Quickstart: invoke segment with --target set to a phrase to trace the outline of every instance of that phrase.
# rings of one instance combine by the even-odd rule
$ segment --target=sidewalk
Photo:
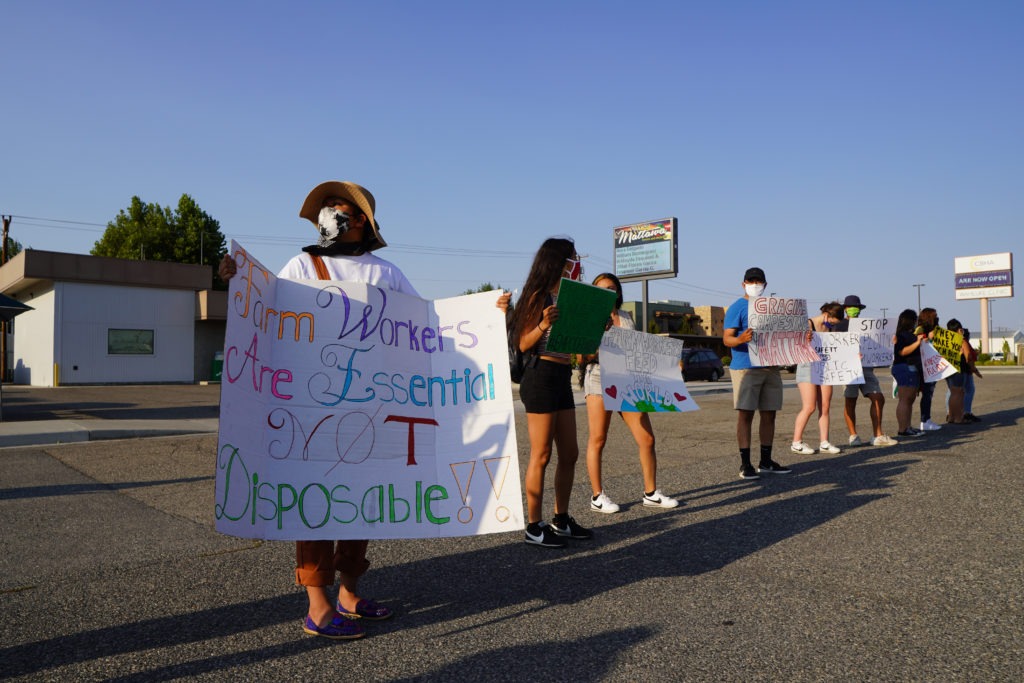
[[[3,387],[0,429],[0,448],[20,446],[80,442],[97,440],[207,433],[215,433],[218,428],[220,385],[150,385],[80,386],[48,388],[8,385]]]
[[[79,386],[48,388],[8,385],[3,387],[2,420],[0,424],[0,448],[117,439],[211,433],[218,431],[220,386],[216,384],[190,385],[127,385]],[[731,383],[723,380],[716,383],[694,382],[688,387],[694,397],[731,391]],[[576,406],[582,407],[585,403],[582,389],[575,388]],[[513,385],[516,412],[522,412],[522,405],[518,400],[518,385]]]

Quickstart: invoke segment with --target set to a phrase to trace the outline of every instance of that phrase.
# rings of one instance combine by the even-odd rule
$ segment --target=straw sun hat
[[[366,250],[371,251],[387,246],[386,242],[381,237],[375,215],[375,200],[372,194],[365,188],[355,183],[344,181],[327,181],[316,186],[307,196],[299,212],[300,217],[305,218],[318,227],[318,218],[325,199],[335,197],[347,200],[357,207],[366,215],[372,234],[367,243]]]

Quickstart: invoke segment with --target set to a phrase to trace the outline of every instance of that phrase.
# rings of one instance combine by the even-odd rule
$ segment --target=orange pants
[[[336,571],[356,579],[366,572],[370,564],[366,557],[368,540],[347,540],[343,541],[296,541],[296,583],[305,586],[329,586],[334,584]]]

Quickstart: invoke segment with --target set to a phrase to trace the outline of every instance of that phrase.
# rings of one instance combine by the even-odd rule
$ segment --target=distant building
[[[718,306],[698,306],[693,309],[700,321],[699,325],[705,335],[709,336],[722,337],[724,334],[724,324],[725,308]]]
[[[1021,355],[1017,348],[1024,344],[1024,333],[1020,330],[1014,331],[1006,328],[991,330],[988,340],[990,353],[1004,352],[1004,344],[1008,344],[1010,352],[1015,358]],[[969,343],[980,352],[981,348],[981,344],[980,333],[972,330]]]
[[[226,322],[226,292],[211,291],[212,270],[209,266],[100,257],[26,249],[0,268],[0,292],[34,307],[13,321],[9,358],[9,374],[15,383],[42,387],[75,384],[187,383],[210,378],[215,353],[222,349]]]

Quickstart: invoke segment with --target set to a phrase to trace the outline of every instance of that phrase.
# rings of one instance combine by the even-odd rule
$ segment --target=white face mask
[[[765,289],[765,284],[755,283],[748,283],[744,285],[744,290],[747,295],[751,297],[758,297],[762,295]]]
[[[328,243],[332,242],[350,229],[349,223],[350,215],[344,212],[338,210],[333,207],[325,207],[321,209],[318,219],[318,228],[321,235],[321,241]]]

